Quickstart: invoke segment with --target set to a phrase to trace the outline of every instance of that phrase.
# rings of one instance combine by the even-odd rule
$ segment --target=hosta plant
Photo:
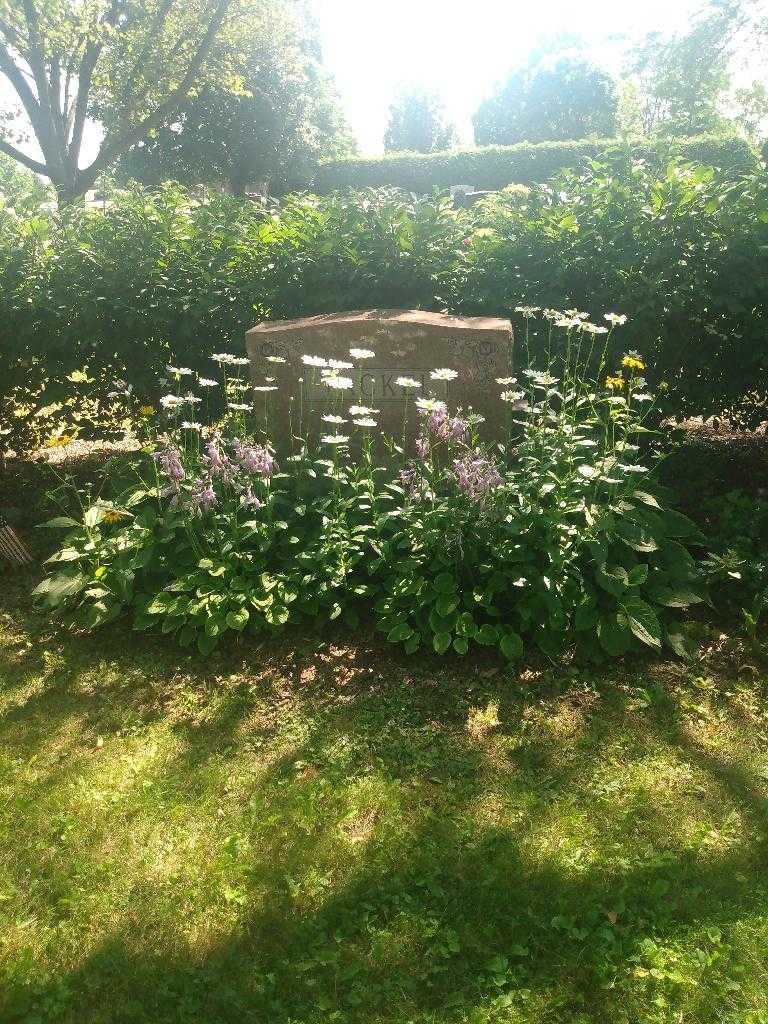
[[[643,357],[628,351],[617,366],[605,364],[612,333],[626,318],[611,314],[595,325],[582,312],[545,310],[548,364],[497,381],[502,439],[488,443],[482,418],[425,393],[416,395],[416,441],[378,437],[375,409],[363,406],[356,390],[358,350],[352,350],[350,377],[309,353],[306,360],[334,402],[319,424],[299,423],[295,437],[269,437],[269,402],[282,400],[279,394],[250,395],[239,370],[246,360],[218,353],[222,384],[197,376],[183,368],[167,369],[178,386],[161,400],[164,419],[145,415],[144,471],[137,485],[116,499],[83,506],[80,518],[59,517],[47,525],[70,531],[36,594],[47,607],[64,611],[75,624],[89,629],[129,612],[135,628],[163,631],[208,653],[229,633],[272,632],[298,622],[314,626],[339,618],[353,627],[365,616],[404,650],[465,654],[474,646],[495,648],[512,661],[533,647],[554,658],[570,650],[593,659],[667,647],[684,656],[688,649],[679,611],[705,599],[692,549],[701,539],[688,518],[668,508],[653,481],[654,435],[648,425],[654,401],[645,384]],[[207,406],[205,393],[220,386],[225,415],[210,425],[184,417]],[[414,382],[402,377],[404,411],[413,402]],[[452,379],[451,368],[436,368],[433,380]],[[599,366],[599,381],[584,376],[587,365]],[[540,311],[522,307],[527,324]]]

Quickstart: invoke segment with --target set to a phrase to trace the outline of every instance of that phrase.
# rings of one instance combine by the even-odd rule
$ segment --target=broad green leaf
[[[629,626],[632,632],[639,640],[647,645],[657,649],[661,648],[663,633],[661,625],[652,607],[640,598],[635,596],[629,596],[622,603],[622,608],[627,616]]]
[[[635,490],[631,493],[633,497],[642,503],[646,505],[657,509],[661,508],[656,498],[648,492],[641,490]]]
[[[435,633],[433,639],[433,647],[436,652],[441,655],[445,653],[451,645],[452,639],[451,634],[447,632]]]
[[[615,614],[601,616],[597,630],[600,644],[607,654],[616,657],[623,655],[628,651],[632,643],[632,635],[626,620],[621,619]]]
[[[647,564],[640,564],[632,568],[628,575],[628,584],[630,587],[641,586],[647,581],[649,572]]]
[[[290,614],[289,610],[285,605],[273,604],[264,611],[265,619],[272,625],[283,625],[288,621]]]
[[[693,604],[700,603],[704,600],[701,595],[685,587],[658,587],[653,590],[652,595],[653,599],[658,603],[667,607],[678,608],[686,608]]]
[[[404,649],[406,654],[414,654],[420,645],[420,636],[418,633],[414,632],[412,636],[407,639],[404,643]]]
[[[595,570],[595,578],[600,587],[614,596],[621,596],[630,584],[627,571],[622,565],[612,566],[613,567],[601,566],[597,566]]]
[[[34,595],[44,596],[47,603],[54,606],[64,599],[74,596],[84,588],[86,582],[84,575],[78,574],[73,576],[62,574],[43,580],[33,591]]]
[[[443,572],[436,576],[432,583],[434,590],[442,594],[451,594],[457,589],[457,585],[455,579],[451,573]]]
[[[209,655],[217,647],[217,637],[202,633],[197,635],[197,645],[200,653],[205,656]]]
[[[503,656],[510,661],[515,661],[522,657],[524,649],[522,638],[515,631],[507,631],[499,642],[499,648]]]
[[[46,560],[46,564],[60,562],[70,562],[80,560],[83,556],[83,552],[73,547],[68,547],[60,550]]]
[[[410,638],[414,632],[410,625],[406,622],[402,622],[389,631],[386,639],[390,642],[402,642]]]
[[[226,621],[230,628],[237,631],[243,631],[249,620],[249,614],[248,609],[243,607],[227,612]]]
[[[695,654],[696,646],[694,642],[680,630],[676,630],[667,632],[667,640],[670,647],[679,657],[687,661],[691,660]]]
[[[64,516],[59,516],[38,525],[37,528],[59,528],[66,529],[80,526],[81,524],[70,517]]]
[[[435,609],[440,616],[445,617],[451,614],[457,607],[458,603],[458,598],[454,595],[442,594],[435,603]]]
[[[104,517],[106,510],[103,506],[95,505],[89,508],[85,513],[84,518],[84,525],[87,527],[93,527],[101,523]]]
[[[475,634],[474,639],[480,644],[488,646],[495,646],[499,641],[499,628],[487,623],[486,622]]]

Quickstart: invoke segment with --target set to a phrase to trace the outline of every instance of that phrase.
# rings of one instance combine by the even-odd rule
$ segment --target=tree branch
[[[39,30],[38,14],[32,0],[23,0],[23,5],[29,37],[28,52],[25,56],[33,75],[37,90],[40,113],[40,128],[37,132],[39,141],[47,162],[55,164],[58,171],[63,171],[65,148],[62,133],[63,128],[60,115],[57,119],[52,103],[50,86],[46,72],[44,50]]]
[[[156,41],[155,34],[158,28],[162,25],[174,4],[174,0],[164,0],[157,13],[152,25],[148,28],[144,45],[138,55],[131,70],[126,77],[126,81],[120,101],[127,107],[131,98],[136,77],[139,70]]]
[[[98,38],[93,42],[89,43],[84,53],[78,73],[78,85],[72,123],[72,134],[67,153],[77,168],[87,112],[90,89],[93,75],[103,47],[103,39]],[[101,24],[113,27],[117,21],[121,5],[121,0],[113,0],[111,7],[104,17]]]
[[[28,83],[22,70],[14,61],[6,45],[0,39],[0,70],[6,76],[13,86],[27,113],[37,134],[41,123],[41,113],[38,101]]]
[[[140,123],[123,131],[111,142],[106,142],[92,164],[81,172],[81,184],[88,188],[95,180],[101,170],[108,166],[123,152],[146,135],[148,131],[160,124],[177,108],[187,95],[197,75],[210,53],[229,6],[234,0],[218,0],[215,9],[202,40],[181,81],[168,98]]]
[[[6,154],[36,173],[48,176],[49,172],[46,166],[23,153],[5,141],[4,139],[0,138],[0,151]]]

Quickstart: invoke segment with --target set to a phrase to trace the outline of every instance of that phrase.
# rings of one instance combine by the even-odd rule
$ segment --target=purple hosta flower
[[[476,452],[471,452],[458,459],[454,460],[453,470],[459,489],[466,493],[473,500],[479,500],[486,496],[490,491],[498,487],[503,483],[503,479],[494,463]]]
[[[427,484],[420,472],[414,467],[409,467],[400,471],[399,476],[399,482],[406,492],[409,498],[414,499],[423,498]]]
[[[450,441],[462,444],[467,444],[469,437],[469,426],[468,421],[460,417],[450,417],[444,408],[436,407],[429,415],[427,419],[428,430],[440,440]]]
[[[218,476],[227,484],[232,483],[237,471],[237,467],[222,448],[220,435],[214,434],[205,446],[205,453],[202,460],[206,467],[210,476]]]
[[[427,436],[421,435],[416,439],[415,446],[416,453],[420,458],[425,459],[429,453],[429,440]]]
[[[240,504],[244,507],[257,509],[262,507],[264,503],[257,496],[253,494],[251,486],[248,485],[240,497]]]
[[[153,457],[158,463],[161,469],[177,488],[179,482],[185,479],[186,474],[181,462],[181,454],[178,448],[168,444],[167,447],[154,453]]]
[[[468,421],[459,417],[452,417],[449,421],[448,428],[450,439],[455,442],[463,444],[467,443],[469,439],[469,426]]]
[[[275,459],[265,446],[253,445],[237,440],[232,444],[235,457],[246,472],[257,475],[266,480],[273,475]]]
[[[438,438],[445,439],[444,428],[449,419],[446,409],[442,406],[433,409],[430,413],[427,419],[428,430]]]
[[[211,478],[202,478],[197,480],[193,481],[189,499],[190,504],[196,513],[202,515],[206,513],[217,504],[218,501]]]

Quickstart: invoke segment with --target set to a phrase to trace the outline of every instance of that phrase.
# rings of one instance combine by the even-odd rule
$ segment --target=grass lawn
[[[115,626],[95,638],[73,637],[28,611],[29,578],[3,576],[0,600],[0,1020],[5,1024],[186,1024],[364,1022],[471,1024],[498,1022],[768,1022],[768,712],[761,680],[733,653],[714,650],[697,666],[649,662],[593,672],[500,669],[492,662],[400,659],[371,641],[292,640],[205,661]]]

